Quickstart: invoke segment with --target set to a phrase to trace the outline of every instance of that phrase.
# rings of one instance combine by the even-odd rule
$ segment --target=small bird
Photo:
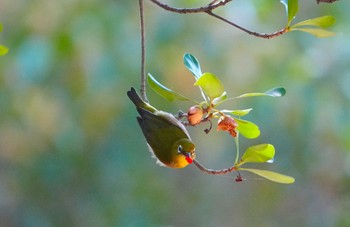
[[[151,152],[159,164],[171,168],[183,168],[192,163],[193,159],[195,159],[195,145],[191,140],[189,135],[184,125],[170,113],[158,110],[149,104],[143,101],[140,97],[132,87],[127,93],[128,96],[135,105],[140,115],[137,120],[145,137]]]

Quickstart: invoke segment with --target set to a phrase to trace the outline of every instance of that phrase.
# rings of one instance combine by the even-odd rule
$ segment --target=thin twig
[[[220,170],[209,169],[205,167],[201,164],[195,159],[194,158],[193,162],[196,166],[197,167],[203,172],[208,173],[206,174],[217,175],[224,175],[232,172],[237,170],[235,166],[232,166],[232,167]]]
[[[216,3],[217,0],[211,2],[209,5],[201,7],[193,8],[178,8],[172,7],[166,4],[162,3],[157,0],[149,0],[152,2],[162,8],[168,11],[170,11],[176,13],[182,14],[201,13],[211,11],[221,6],[223,6],[232,1],[234,0],[222,0]]]
[[[144,11],[143,0],[139,0],[140,19],[140,23],[141,39],[141,74],[140,91],[142,99],[146,102],[148,102],[147,96],[146,93],[146,82],[145,63],[145,58],[146,53],[145,42],[145,30],[144,15]]]
[[[282,30],[274,32],[274,33],[267,34],[265,33],[260,33],[251,31],[240,26],[210,11],[205,12],[209,15],[221,20],[243,31],[251,35],[261,38],[270,39],[270,38],[274,38],[278,36],[282,35],[288,31],[288,29],[287,28],[283,28]]]
[[[205,13],[233,26],[247,33],[256,37],[268,39],[277,37],[278,36],[282,35],[287,32],[288,32],[288,28],[284,28],[280,30],[273,33],[265,34],[267,33],[260,33],[251,31],[238,25],[233,22],[228,20],[225,18],[213,13],[213,10],[221,6],[223,6],[232,1],[233,0],[222,0],[218,2],[218,0],[214,0],[210,3],[208,5],[196,8],[178,8],[172,7],[166,4],[162,3],[157,0],[149,0],[152,2],[162,8],[168,11],[181,14],[203,13]]]

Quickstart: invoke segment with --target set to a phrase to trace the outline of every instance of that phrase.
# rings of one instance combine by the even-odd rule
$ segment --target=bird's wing
[[[137,108],[138,112],[139,112],[141,117],[138,118],[138,121],[145,137],[149,145],[153,150],[155,154],[161,161],[165,163],[172,158],[170,152],[174,143],[175,142],[180,139],[187,138],[189,139],[188,133],[184,127],[175,117],[168,113],[164,112],[157,111],[156,113],[152,113],[149,111],[142,108]]]

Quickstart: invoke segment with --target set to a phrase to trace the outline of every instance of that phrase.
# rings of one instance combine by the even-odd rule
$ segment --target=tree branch
[[[178,8],[172,7],[166,4],[162,3],[157,0],[149,0],[152,2],[162,8],[168,11],[181,14],[182,14],[205,13],[233,26],[247,33],[256,37],[268,39],[277,37],[278,36],[282,35],[287,32],[288,32],[288,28],[283,28],[283,29],[270,34],[254,32],[240,26],[231,21],[212,12],[213,10],[225,5],[233,0],[223,0],[219,1],[217,0],[213,0],[212,2],[205,6],[196,8]]]
[[[201,13],[211,11],[221,6],[223,6],[232,1],[234,0],[222,0],[218,2],[217,1],[219,0],[215,0],[210,3],[206,6],[195,8],[178,8],[172,7],[166,4],[162,3],[157,0],[149,0],[152,2],[162,8],[168,11],[170,11],[176,13],[182,14]]]
[[[227,19],[220,16],[210,11],[209,11],[205,13],[207,13],[207,14],[225,22],[245,32],[249,34],[257,37],[262,38],[268,39],[277,37],[278,36],[282,35],[287,32],[288,32],[288,28],[284,28],[280,30],[273,33],[268,34],[264,33],[260,33],[251,31],[236,24],[235,23],[228,20]]]
[[[235,166],[232,166],[232,167],[220,170],[208,169],[201,164],[195,159],[194,158],[193,162],[196,166],[198,168],[203,172],[208,173],[206,174],[217,175],[224,175],[232,172],[237,170]]]
[[[142,98],[145,102],[149,102],[148,101],[146,93],[146,82],[145,63],[145,57],[146,53],[145,42],[145,32],[144,13],[144,9],[143,0],[139,0],[140,19],[140,23],[141,41],[141,76],[140,89],[140,93]]]

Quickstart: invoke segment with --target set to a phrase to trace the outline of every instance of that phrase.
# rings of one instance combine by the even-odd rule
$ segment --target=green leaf
[[[265,94],[271,97],[280,97],[285,95],[286,93],[286,92],[285,88],[281,87],[277,87],[265,92]]]
[[[238,168],[238,170],[248,171],[258,175],[272,181],[279,183],[286,184],[290,184],[295,182],[295,179],[292,177],[278,173],[272,171],[256,169],[246,168]]]
[[[213,105],[216,106],[221,103],[225,100],[227,99],[227,95],[225,91],[224,91],[221,96],[214,99],[213,101]]]
[[[221,96],[224,92],[224,87],[222,83],[214,74],[210,73],[204,73],[196,82],[194,85],[199,86],[201,87],[206,95],[210,97],[211,100]]]
[[[286,90],[282,87],[277,87],[263,93],[248,93],[241,95],[235,98],[241,98],[250,97],[261,96],[278,97],[284,96],[286,94]]]
[[[0,56],[7,54],[8,50],[8,48],[2,45],[0,45]],[[2,28],[2,24],[0,24],[0,32],[2,32],[3,26]]]
[[[310,19],[300,22],[290,27],[293,28],[303,26],[314,26],[318,27],[325,28],[332,26],[335,22],[336,21],[335,17],[331,16],[327,15],[329,16],[326,16]]]
[[[280,2],[285,6],[288,20],[287,27],[289,26],[291,22],[294,18],[296,15],[298,11],[298,0],[281,0]]]
[[[334,24],[336,19],[332,16],[322,16],[324,17],[320,17],[307,20],[298,23],[290,27],[290,31],[296,31],[296,30],[308,33],[320,38],[330,37],[335,35],[335,33],[321,28],[326,28]]]
[[[295,17],[298,11],[298,0],[288,0],[288,21],[291,22]]]
[[[289,30],[293,31],[297,31],[296,30],[308,33],[315,36],[319,38],[325,38],[330,37],[335,35],[335,33],[324,29],[314,28],[303,28],[299,27],[295,28],[293,27]]]
[[[253,108],[248,108],[250,109],[238,110],[220,110],[220,112],[233,114],[234,115],[242,117],[243,116],[247,115],[252,109]]]
[[[178,100],[194,101],[178,93],[173,91],[170,89],[166,87],[159,82],[150,74],[148,74],[147,81],[151,88],[157,93],[164,98],[170,101]]]
[[[244,137],[251,139],[257,138],[260,134],[260,132],[259,127],[255,124],[249,121],[244,120],[240,119],[234,118],[237,123],[238,124],[237,129]]]
[[[8,48],[2,45],[0,45],[0,56],[4,55],[8,52]]]
[[[240,165],[250,162],[256,162],[261,163],[266,162],[273,159],[273,158],[275,154],[275,149],[273,145],[269,144],[262,144],[258,145],[252,146],[248,148],[247,149],[243,155],[239,164]]]
[[[188,70],[189,69],[198,81],[202,74],[200,65],[197,59],[192,55],[188,53],[186,53],[183,58],[184,59],[184,63]]]

